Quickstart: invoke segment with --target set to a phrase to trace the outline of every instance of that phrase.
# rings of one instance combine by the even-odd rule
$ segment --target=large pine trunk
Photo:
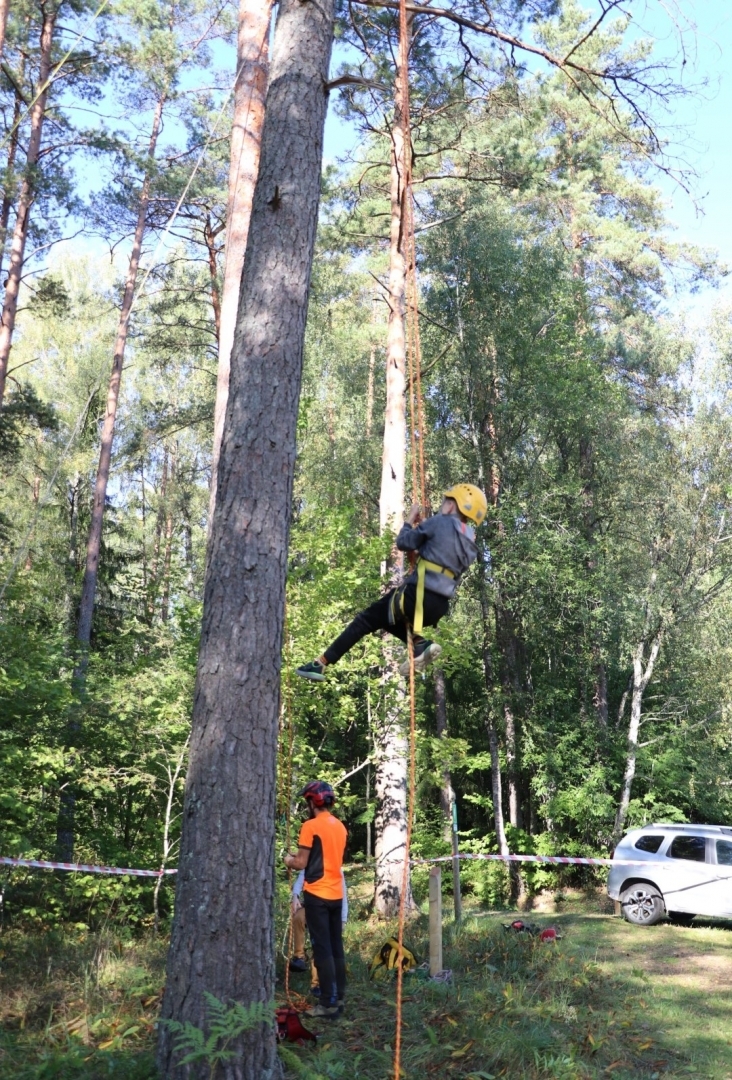
[[[209,522],[212,518],[215,505],[219,458],[229,389],[230,361],[254,191],[258,173],[269,63],[268,44],[272,0],[240,0],[237,47],[237,76],[230,150],[224,278],[220,312],[218,316],[218,362]]]
[[[5,289],[5,295],[0,326],[0,408],[4,398],[9,358],[15,326],[20,286],[22,281],[26,243],[29,229],[31,208],[35,197],[36,185],[36,169],[39,161],[48,94],[49,77],[51,70],[52,50],[57,8],[49,3],[45,8],[40,37],[40,55],[38,84],[30,114],[30,133],[23,178],[20,187],[17,212],[10,251],[10,260]]]
[[[148,169],[142,184],[137,219],[116,336],[113,361],[107,395],[107,402],[100,443],[100,454],[96,477],[89,535],[87,540],[85,569],[76,632],[78,656],[73,675],[74,700],[67,730],[67,745],[74,748],[81,734],[81,707],[83,703],[97,584],[103,522],[111,464],[113,440],[128,330],[138,272],[149,201],[150,173]],[[73,861],[76,797],[73,784],[68,778],[62,787],[57,824],[56,853],[60,861]],[[156,105],[148,148],[148,161],[152,164],[160,131],[165,98],[163,92]]]
[[[407,272],[404,227],[406,193],[404,188],[405,156],[412,148],[406,144],[405,120],[402,109],[402,72],[398,66],[395,81],[395,113],[392,131],[390,211],[389,309],[386,352],[386,399],[380,498],[380,527],[382,532],[398,530],[404,515],[407,429],[406,420],[406,352],[405,307]],[[375,729],[376,762],[375,767],[376,812],[375,817],[375,909],[382,917],[393,917],[399,910],[403,876],[403,863],[407,837],[408,740],[406,734],[407,699],[398,668],[398,652],[392,644],[386,644],[384,678],[390,686],[383,715],[378,717]],[[395,550],[386,568],[392,585],[399,581],[403,567],[403,556]],[[405,901],[407,911],[412,907],[411,888]]]
[[[275,781],[287,554],[307,302],[318,212],[327,81],[334,22],[334,0],[314,4],[284,0],[280,6],[268,89],[259,174],[254,196],[231,367],[231,376],[207,566],[202,626],[173,927],[162,1016],[209,1030],[205,993],[227,1003],[271,1002],[274,994],[274,919]],[[274,1031],[260,1023],[228,1044],[236,1055],[218,1068],[224,1080],[264,1080],[280,1075]],[[180,1066],[174,1036],[164,1022],[159,1026],[158,1063],[163,1077],[209,1077],[208,1064]]]

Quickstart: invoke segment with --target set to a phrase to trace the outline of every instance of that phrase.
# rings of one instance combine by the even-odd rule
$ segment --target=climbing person
[[[344,887],[342,867],[347,835],[346,827],[331,813],[335,802],[335,794],[331,785],[323,781],[311,781],[299,793],[307,802],[309,816],[300,829],[297,854],[287,853],[283,858],[288,869],[304,870],[303,898],[306,924],[310,937],[320,990],[319,1000],[311,1011],[313,1015],[335,1019],[343,1011],[346,982],[346,969],[342,935],[342,922]]]
[[[301,870],[294,883],[291,895],[291,903],[293,934],[293,953],[289,961],[290,971],[301,973],[308,970],[305,949],[306,926],[305,911],[302,900],[305,880],[305,870]],[[311,974],[311,993],[316,997],[320,996],[319,980],[314,960],[311,960],[310,968]],[[348,916],[348,903],[345,877],[341,869],[341,874],[343,886],[343,902],[341,914],[342,925],[345,926]]]
[[[477,558],[475,534],[468,521],[480,526],[487,513],[487,502],[483,492],[472,484],[457,484],[444,492],[444,500],[438,513],[417,525],[422,509],[414,503],[396,539],[396,547],[402,551],[415,551],[419,556],[416,567],[397,588],[391,590],[357,616],[319,658],[295,669],[297,674],[312,681],[323,681],[326,666],[334,664],[368,633],[387,631],[406,643],[408,625],[412,626],[415,670],[419,672],[438,657],[442,650],[440,645],[421,636],[423,626],[435,626],[446,613],[463,574]],[[409,660],[400,666],[401,675],[409,674]]]

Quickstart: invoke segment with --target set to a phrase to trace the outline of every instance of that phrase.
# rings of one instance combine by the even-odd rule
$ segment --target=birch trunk
[[[663,631],[659,630],[651,640],[647,659],[645,655],[647,642],[643,640],[638,643],[633,659],[633,672],[631,694],[631,708],[629,724],[625,768],[620,799],[616,815],[613,833],[614,844],[620,841],[624,832],[636,769],[638,742],[642,712],[643,696],[649,682],[652,677],[655,665],[662,643]]]
[[[116,338],[111,376],[108,388],[106,411],[102,429],[100,453],[95,485],[90,528],[87,544],[85,568],[76,634],[79,653],[72,677],[75,700],[67,730],[67,746],[72,748],[77,744],[81,730],[81,705],[83,701],[93,618],[106,496],[110,472],[113,438],[128,328],[139,264],[149,198],[150,174],[149,169],[143,181],[137,219]],[[62,788],[58,815],[56,851],[60,861],[73,861],[76,797],[72,781],[67,778]],[[156,105],[148,149],[148,161],[152,164],[160,129],[165,97],[162,93]]]
[[[386,398],[380,497],[380,532],[397,531],[404,516],[407,430],[406,419],[406,334],[405,330],[406,262],[403,231],[405,193],[404,188],[405,153],[412,151],[405,143],[405,119],[402,113],[402,73],[398,65],[395,81],[395,112],[392,130],[390,206],[390,248],[386,366]],[[407,829],[408,741],[405,732],[407,701],[404,685],[398,671],[398,654],[392,642],[385,643],[384,681],[390,688],[383,715],[377,723],[375,734],[376,757],[375,768],[376,813],[375,818],[375,911],[383,917],[393,917],[399,910]],[[393,586],[399,581],[403,568],[403,556],[394,548],[390,561],[383,569]],[[406,911],[414,907],[409,884]]]
[[[57,9],[53,4],[45,6],[40,38],[39,80],[35,93],[35,98],[30,114],[30,132],[24,173],[20,188],[17,213],[10,250],[10,259],[0,329],[0,408],[4,398],[9,359],[17,312],[18,298],[23,272],[25,247],[29,228],[31,208],[35,197],[35,171],[39,160],[48,93],[48,82],[51,69],[53,39]]]
[[[509,855],[509,846],[506,838],[498,737],[489,704],[485,716],[485,725],[488,738],[491,763],[491,782],[494,825],[500,855]],[[490,608],[485,581],[482,582],[481,601],[483,624],[483,665],[486,690],[489,697],[493,694],[493,666],[489,643]]]
[[[219,317],[217,386],[214,419],[214,437],[209,514],[209,524],[212,519],[215,506],[220,452],[229,388],[231,350],[233,345],[239,297],[254,191],[258,173],[268,74],[268,42],[272,0],[240,0],[237,45],[237,80],[235,89],[233,122],[231,135],[224,278]]]
[[[162,1016],[209,1031],[205,993],[226,1001],[272,1003],[275,982],[274,885],[276,768],[286,570],[307,303],[318,211],[328,71],[334,24],[334,0],[313,4],[284,0],[280,5],[266,108],[259,174],[254,196],[237,325],[204,592],[204,608],[183,819],[175,911]],[[219,1065],[220,1080],[270,1080],[281,1075],[273,1029],[261,1023],[230,1042],[234,1057]],[[160,1024],[157,1061],[163,1078],[208,1078],[209,1064],[179,1065],[175,1034]]]

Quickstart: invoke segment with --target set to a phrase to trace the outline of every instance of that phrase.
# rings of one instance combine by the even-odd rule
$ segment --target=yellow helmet
[[[487,513],[487,501],[483,492],[473,484],[456,484],[444,492],[444,497],[453,499],[457,504],[462,514],[478,526],[483,522]]]

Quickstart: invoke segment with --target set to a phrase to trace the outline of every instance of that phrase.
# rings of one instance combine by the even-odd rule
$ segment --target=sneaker
[[[311,681],[322,681],[325,679],[324,670],[324,666],[321,662],[316,660],[299,666],[296,670],[296,674]]]
[[[426,640],[423,642],[415,645],[414,668],[416,673],[424,671],[426,667],[437,659],[442,652],[442,648],[439,644]],[[399,668],[400,674],[407,677],[409,676],[410,667],[409,658]]]
[[[294,956],[289,961],[289,970],[292,972],[303,972],[307,971],[309,966],[304,958]]]
[[[340,1014],[338,1005],[327,1005],[320,1002],[313,1006],[310,1011],[310,1015],[316,1017],[321,1017],[331,1019],[337,1019]]]

